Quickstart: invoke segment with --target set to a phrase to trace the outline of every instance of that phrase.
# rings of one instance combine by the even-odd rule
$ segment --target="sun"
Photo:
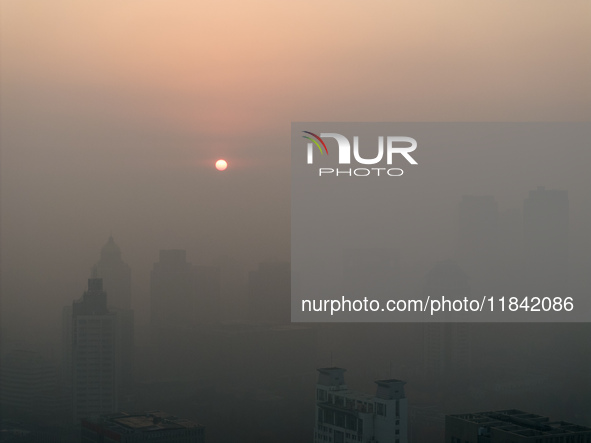
[[[226,170],[227,166],[228,168],[228,164],[224,159],[220,159],[216,161],[215,166],[217,170],[222,171]]]

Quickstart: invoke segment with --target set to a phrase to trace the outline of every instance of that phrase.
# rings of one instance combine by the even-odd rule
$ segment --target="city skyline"
[[[63,443],[159,440],[210,443],[466,443],[586,441],[591,437],[591,173],[591,13],[587,0],[470,0],[283,1],[105,0],[100,2],[0,0],[0,441]],[[353,308],[331,311],[333,300]]]

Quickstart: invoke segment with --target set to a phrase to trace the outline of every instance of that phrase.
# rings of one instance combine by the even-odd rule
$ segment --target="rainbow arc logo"
[[[314,137],[314,138],[309,137],[304,135],[302,137],[311,141],[318,147],[321,153],[323,155],[325,151],[328,156],[328,151],[326,146],[324,142],[321,137],[315,134],[308,131],[301,131],[303,132],[310,135]],[[319,145],[318,140],[322,145],[322,147]],[[324,147],[324,152],[323,152],[322,148],[323,147]]]

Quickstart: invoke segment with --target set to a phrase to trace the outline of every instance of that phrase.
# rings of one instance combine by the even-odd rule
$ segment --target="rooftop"
[[[393,379],[387,379],[379,380],[375,381],[375,383],[380,384],[386,384],[388,385],[394,383],[401,383],[406,384],[406,382],[402,380],[391,378]]]
[[[557,421],[551,422],[549,418],[544,416],[525,412],[520,410],[512,409],[507,410],[462,414],[451,415],[451,417],[479,425],[483,428],[492,428],[522,436],[531,437],[549,435],[557,435],[579,433],[591,433],[591,428],[562,421]]]
[[[167,413],[160,411],[151,411],[151,412],[132,414],[123,412],[101,416],[99,422],[90,421],[86,421],[95,425],[99,425],[105,429],[121,434],[126,434],[139,431],[144,432],[188,429],[202,427],[201,425],[186,419],[182,419]]]

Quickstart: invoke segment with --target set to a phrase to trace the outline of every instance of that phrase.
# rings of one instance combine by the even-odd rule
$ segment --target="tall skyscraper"
[[[336,443],[375,442],[408,443],[408,406],[404,391],[404,381],[393,379],[376,381],[377,387],[375,396],[349,390],[345,384],[344,375],[345,369],[335,367],[318,369],[319,374],[316,388],[316,424],[314,432],[314,443],[320,443],[331,442]]]
[[[78,423],[80,419],[118,411],[118,371],[120,364],[117,357],[118,338],[119,336],[117,315],[107,308],[107,295],[103,288],[101,279],[88,279],[88,289],[79,300],[74,301],[70,309],[64,310],[65,366],[67,380],[70,390],[74,423]]]
[[[539,187],[531,192],[524,202],[524,242],[526,287],[530,296],[555,296],[562,295],[567,291],[569,246],[568,242],[569,228],[569,203],[567,191],[563,190],[548,190],[543,187]]]
[[[129,404],[129,394],[131,390],[130,357],[126,353],[128,349],[133,347],[132,328],[133,323],[129,317],[131,310],[108,309],[108,294],[103,289],[102,278],[90,278],[88,282],[88,289],[79,300],[74,301],[72,305],[65,308],[63,314],[64,365],[63,380],[66,396],[70,399],[71,411],[75,425],[82,418],[92,417],[117,411],[121,403]]]
[[[120,364],[117,377],[120,406],[130,406],[134,367],[134,313],[131,309],[131,269],[122,259],[122,252],[111,235],[108,240],[102,248],[99,261],[91,268],[91,278],[101,278],[103,283],[103,289],[107,294],[107,303],[108,309],[116,314],[118,322],[117,331],[117,360]]]
[[[122,256],[120,248],[114,241],[111,235],[106,243],[102,248],[99,261],[92,267],[91,274],[91,278],[101,278],[103,281],[103,288],[108,294],[108,307],[123,310],[127,310],[131,309],[131,271],[129,266],[122,260]]]

